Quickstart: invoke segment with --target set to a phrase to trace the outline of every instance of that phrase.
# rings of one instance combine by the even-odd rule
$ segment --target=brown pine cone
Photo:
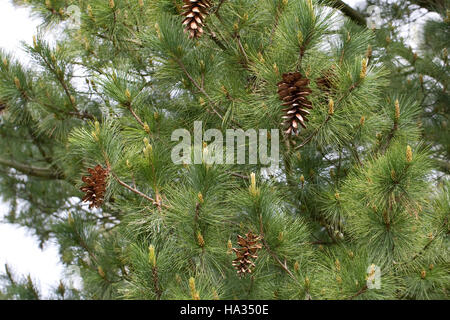
[[[82,180],[85,184],[79,189],[86,194],[82,199],[83,202],[90,202],[89,207],[90,209],[94,207],[99,208],[102,204],[104,200],[104,196],[106,191],[106,184],[109,173],[109,169],[105,169],[100,165],[98,165],[94,168],[88,168],[89,175],[83,176]]]
[[[261,236],[257,236],[250,232],[243,237],[238,234],[238,243],[240,247],[239,249],[234,248],[232,249],[236,254],[236,259],[234,259],[232,264],[237,270],[238,275],[244,276],[247,273],[251,273],[255,265],[253,261],[258,258],[257,251],[262,248],[261,244],[259,242],[262,238]]]
[[[309,120],[305,117],[311,113],[306,109],[312,109],[312,104],[306,97],[312,93],[312,90],[308,87],[310,80],[306,78],[304,78],[300,72],[293,72],[289,73],[286,73],[282,75],[283,80],[278,83],[278,93],[281,100],[284,101],[283,106],[287,106],[287,108],[281,110],[286,114],[283,117],[284,121],[283,124],[286,128],[285,133],[288,135],[292,133],[298,136],[299,130],[299,123],[302,127],[307,128],[305,123]]]
[[[189,38],[196,38],[200,37],[203,33],[203,27],[205,18],[208,14],[208,10],[211,6],[211,0],[183,0],[184,4],[182,8],[184,11],[181,15],[185,17],[182,24],[186,26],[184,30],[185,32],[189,32]]]

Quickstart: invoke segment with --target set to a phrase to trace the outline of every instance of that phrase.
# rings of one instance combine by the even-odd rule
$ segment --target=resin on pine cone
[[[251,231],[243,237],[238,234],[238,243],[240,247],[239,249],[233,248],[233,250],[236,254],[236,259],[234,259],[232,264],[237,270],[238,275],[244,276],[247,273],[251,273],[255,265],[253,261],[258,258],[257,251],[262,248],[261,244],[258,242],[262,239],[261,236],[254,235]]]
[[[288,135],[292,133],[298,136],[299,130],[299,125],[306,129],[307,116],[311,113],[306,109],[312,109],[312,104],[306,97],[312,93],[312,90],[308,87],[310,80],[306,78],[304,78],[300,72],[291,72],[282,74],[282,80],[277,84],[279,97],[284,102],[282,105],[288,107],[282,110],[285,114],[283,117],[284,121],[283,124],[286,128],[284,132]]]
[[[184,11],[181,15],[185,17],[182,24],[186,26],[184,31],[189,33],[189,38],[198,38],[203,34],[203,30],[204,20],[208,14],[208,10],[211,6],[211,0],[184,0],[184,4],[182,8]]]
[[[98,165],[94,168],[88,168],[89,175],[83,176],[82,180],[85,184],[79,189],[86,194],[85,195],[82,200],[84,202],[90,202],[89,207],[90,209],[94,207],[99,208],[103,203],[106,190],[106,184],[109,172],[109,169],[105,169],[100,165]]]

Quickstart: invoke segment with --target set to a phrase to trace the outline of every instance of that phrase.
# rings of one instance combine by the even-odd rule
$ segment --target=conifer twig
[[[160,300],[161,298],[162,293],[161,289],[159,285],[159,280],[157,267],[153,265],[152,270],[153,282],[154,288],[156,295],[157,300]]]
[[[138,195],[151,202],[156,206],[159,207],[169,208],[170,207],[166,205],[159,202],[145,194],[138,190],[132,187],[124,182],[113,172],[111,172],[111,174],[118,183],[129,190]]]
[[[341,0],[332,0],[334,1],[330,2],[331,6],[340,10],[343,14],[347,16],[351,19],[356,23],[363,26],[367,26],[366,18],[357,11],[350,6],[345,3]]]
[[[224,51],[228,50],[227,49],[227,48],[221,41],[217,36],[217,34],[208,27],[210,26],[206,25],[206,29],[210,32],[208,34],[213,41]]]
[[[357,293],[347,299],[351,300],[367,291],[368,287],[367,288],[367,284],[363,286]]]
[[[226,0],[220,0],[219,4],[218,5],[213,11],[212,13],[217,15],[218,13],[218,12],[223,4]]]
[[[188,78],[201,93],[209,100],[211,104],[214,104],[213,100],[211,98],[207,93],[202,86],[200,86],[197,82],[190,74],[187,70],[183,62],[178,59],[175,59],[175,60],[180,67],[184,73]],[[211,108],[212,112],[216,114],[222,121],[224,120],[222,115],[213,107],[211,105]]]
[[[139,124],[145,129],[145,125],[143,121],[141,119],[136,113],[132,107],[131,103],[128,103],[126,106],[127,108]]]
[[[303,140],[301,144],[295,147],[294,149],[297,150],[301,148],[310,142],[319,132],[326,123],[331,119],[332,115],[328,114],[324,121],[320,124],[318,128],[316,128],[312,134],[308,136],[305,140]],[[357,82],[353,83],[350,87],[347,93],[338,100],[335,104],[335,112],[337,108],[339,103],[345,98],[358,86],[359,82],[358,80]]]
[[[268,44],[263,48],[261,54],[264,53],[265,49],[271,46],[272,43],[274,38],[275,33],[279,23],[279,19],[281,14],[281,5],[278,5],[275,17],[275,19],[270,35]]]
[[[231,175],[245,180],[249,180],[250,178],[249,176],[240,174],[235,172],[227,172]]]
[[[64,175],[51,169],[47,168],[38,167],[30,165],[17,162],[12,160],[8,160],[0,157],[0,164],[8,167],[13,168],[22,173],[30,176],[47,179],[64,179]]]
[[[264,236],[264,229],[262,220],[262,216],[261,213],[259,217],[260,229],[261,241],[269,254],[270,254],[275,261],[280,265],[282,269],[286,271],[291,278],[296,281],[298,281],[297,280],[290,270],[288,268],[286,264],[286,261],[283,263],[276,254],[270,248],[267,242],[265,241]]]

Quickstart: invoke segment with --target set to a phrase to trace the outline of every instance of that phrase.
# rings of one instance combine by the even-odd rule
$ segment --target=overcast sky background
[[[55,286],[63,276],[63,267],[59,261],[58,248],[56,244],[50,241],[45,245],[44,250],[39,249],[36,238],[29,234],[25,228],[21,228],[8,224],[0,223],[0,272],[4,272],[4,264],[8,263],[17,274],[31,274],[32,278],[36,280],[44,295],[47,297],[50,287]],[[32,38],[40,21],[36,19],[31,18],[29,10],[22,8],[18,9],[13,7],[9,0],[0,0],[0,47],[8,52],[12,53],[23,62],[27,63],[27,57],[21,48],[20,42],[23,41],[32,44]],[[8,210],[8,205],[0,201],[0,222]],[[343,0],[353,7],[359,3],[364,2],[361,0]]]

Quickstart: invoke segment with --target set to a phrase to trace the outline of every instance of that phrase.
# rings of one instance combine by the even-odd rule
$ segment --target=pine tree
[[[422,103],[416,96],[391,88],[392,71],[382,50],[376,50],[378,33],[354,22],[355,12],[342,8],[346,19],[335,7],[339,1],[294,0],[177,1],[122,0],[34,0],[15,3],[30,6],[49,25],[64,25],[68,18],[67,1],[80,7],[81,19],[78,28],[66,28],[54,45],[40,32],[26,48],[34,64],[25,67],[2,50],[0,70],[0,136],[0,193],[12,205],[7,221],[29,227],[40,238],[42,245],[50,238],[57,239],[63,264],[79,268],[84,287],[78,292],[62,284],[55,287],[59,297],[101,299],[447,299],[450,281],[448,247],[450,203],[447,180],[436,186],[434,149],[423,142],[424,127],[418,126]],[[171,140],[172,131],[182,127],[192,132],[196,121],[202,121],[203,129],[281,129],[279,170],[267,170],[266,164],[174,164],[169,151],[179,142]],[[25,298],[14,277],[6,269],[4,298]],[[197,13],[196,27],[185,20],[187,11]],[[207,155],[212,144],[204,143],[201,152]]]
[[[391,91],[401,95],[410,96],[419,102],[420,114],[418,125],[422,127],[422,138],[432,146],[433,156],[439,170],[447,175],[450,171],[449,134],[448,124],[449,104],[448,84],[449,80],[449,26],[450,20],[449,16],[450,0],[431,0],[427,1],[419,0],[393,1],[381,0],[366,0],[359,13],[355,11],[354,20],[364,24],[364,19],[369,7],[378,8],[371,13],[379,20],[374,31],[375,39],[373,45],[374,59],[378,60],[392,71],[389,76]]]

